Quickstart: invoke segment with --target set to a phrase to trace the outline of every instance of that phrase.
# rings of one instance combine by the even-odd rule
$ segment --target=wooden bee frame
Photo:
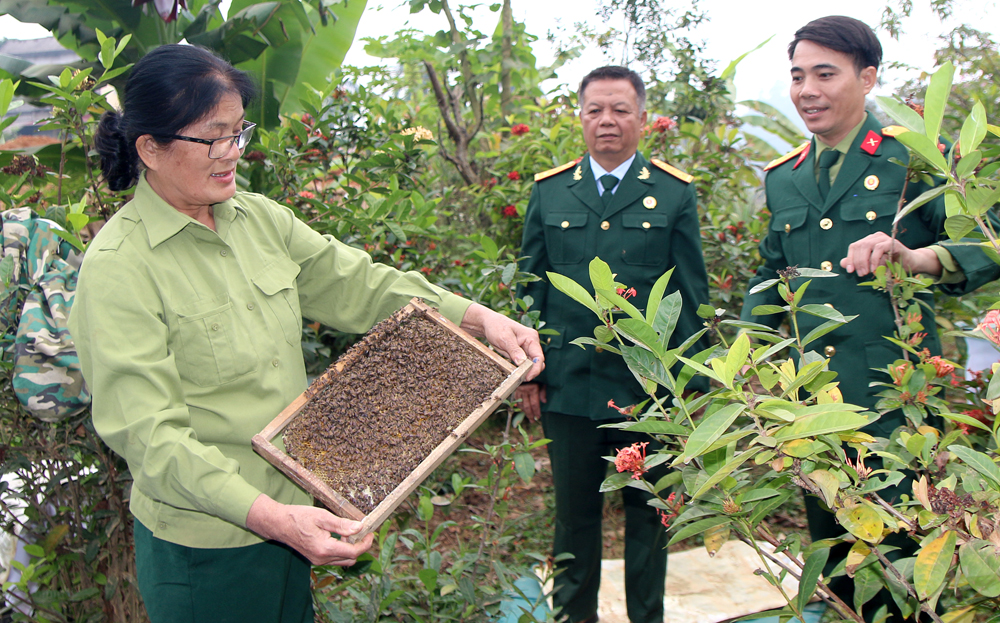
[[[398,322],[418,312],[456,336],[466,345],[502,369],[507,375],[505,379],[480,406],[470,414],[442,440],[440,444],[367,515],[352,504],[320,478],[273,444],[272,440],[283,432],[317,393],[332,382],[335,377],[366,354],[360,349],[353,349],[343,356],[290,404],[257,435],[252,438],[252,445],[255,451],[314,496],[336,515],[362,522],[362,530],[347,539],[352,544],[377,529],[419,484],[467,439],[470,434],[520,385],[533,363],[529,358],[516,367],[420,300],[414,297],[411,302],[392,316]]]

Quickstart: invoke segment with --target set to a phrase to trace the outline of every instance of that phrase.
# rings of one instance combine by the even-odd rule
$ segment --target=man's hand
[[[525,414],[528,419],[533,422],[538,421],[541,416],[541,404],[547,402],[545,386],[537,383],[522,383],[515,391],[515,399],[519,402],[518,406]]]
[[[897,240],[893,241],[891,237],[883,232],[876,232],[851,244],[846,257],[840,261],[840,266],[846,269],[848,273],[854,272],[859,276],[864,276],[875,271],[877,267],[889,261],[899,262],[910,272],[938,276],[942,274],[942,266],[935,252],[928,248],[910,249]]]
[[[535,378],[544,368],[544,357],[537,332],[479,304],[473,303],[467,310],[460,325],[463,329],[478,337],[485,337],[490,344],[506,354],[516,365],[520,365],[526,357],[530,357],[534,363],[526,377],[526,381]]]
[[[368,534],[358,543],[352,544],[333,538],[331,533],[347,536],[355,534],[362,528],[360,522],[338,517],[324,509],[308,506],[280,504],[264,494],[260,494],[252,505],[247,518],[247,528],[265,539],[279,541],[293,548],[315,565],[352,566],[359,556],[371,547],[374,535]]]

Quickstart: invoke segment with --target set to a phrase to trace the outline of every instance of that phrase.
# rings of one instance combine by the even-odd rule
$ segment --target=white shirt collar
[[[588,153],[591,167],[598,190],[599,194],[603,195],[604,190],[603,186],[599,182],[600,177],[609,173],[619,179],[619,184],[614,187],[610,192],[614,193],[624,176],[626,174],[635,158],[636,154],[634,154],[612,171],[608,172]]]

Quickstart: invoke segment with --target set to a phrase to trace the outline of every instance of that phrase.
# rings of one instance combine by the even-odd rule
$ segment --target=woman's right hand
[[[369,549],[373,541],[373,534],[368,534],[355,545],[333,538],[332,532],[346,537],[355,534],[362,528],[360,522],[335,516],[327,510],[310,506],[280,504],[262,493],[254,502],[247,517],[247,528],[266,539],[279,541],[295,549],[315,565],[352,566],[356,561],[357,557]]]

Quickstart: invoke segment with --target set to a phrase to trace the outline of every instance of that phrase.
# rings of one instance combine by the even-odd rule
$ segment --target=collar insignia
[[[582,166],[578,166],[574,172],[573,177],[573,179],[578,181],[582,179]]]
[[[873,131],[869,131],[862,142],[860,146],[861,149],[870,155],[874,155],[882,140],[882,136]]]
[[[650,178],[650,173],[647,167],[643,167],[640,172],[638,176],[639,181],[640,180],[646,180]]]

